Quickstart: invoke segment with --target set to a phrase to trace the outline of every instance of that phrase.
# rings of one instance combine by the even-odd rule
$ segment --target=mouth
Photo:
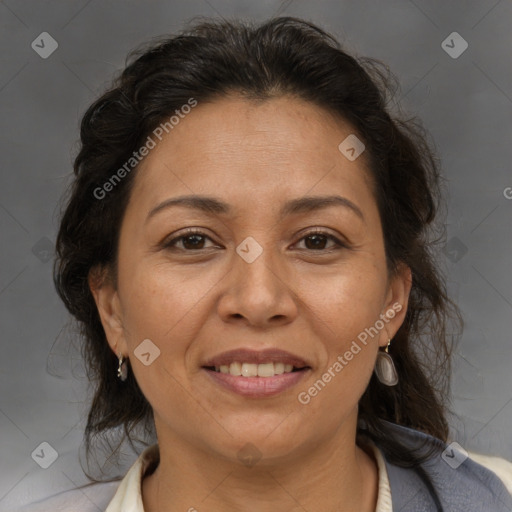
[[[262,363],[258,364],[245,362],[233,362],[228,365],[210,366],[202,367],[208,370],[234,376],[239,376],[248,378],[253,377],[269,378],[278,375],[300,371],[310,368],[308,366],[296,367],[291,364],[287,364],[280,362],[271,362]]]
[[[202,368],[215,383],[230,391],[247,397],[258,398],[273,396],[282,392],[297,384],[311,370],[311,366],[301,358],[284,351],[273,349],[258,351],[240,349],[226,352],[207,361]]]

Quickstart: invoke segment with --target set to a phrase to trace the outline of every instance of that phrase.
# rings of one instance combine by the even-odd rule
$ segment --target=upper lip
[[[228,365],[234,362],[245,363],[259,364],[272,362],[277,363],[290,364],[297,368],[309,367],[306,361],[294,354],[278,349],[255,350],[239,348],[224,352],[209,359],[203,364],[204,367]]]

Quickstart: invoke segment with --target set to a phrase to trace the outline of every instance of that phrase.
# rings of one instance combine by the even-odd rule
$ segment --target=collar
[[[109,504],[105,512],[144,512],[142,496],[142,482],[145,476],[152,473],[155,469],[160,459],[159,448],[158,443],[148,447],[143,451],[129,470],[121,482],[113,498]],[[378,468],[378,496],[376,512],[392,512],[392,506],[391,495],[385,460],[381,452],[375,444],[369,442],[368,445],[373,452]]]

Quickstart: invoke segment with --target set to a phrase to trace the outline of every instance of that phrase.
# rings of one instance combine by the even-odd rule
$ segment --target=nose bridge
[[[270,238],[261,234],[247,237],[236,247],[236,252],[233,256],[231,280],[219,305],[219,313],[225,317],[243,317],[252,324],[264,324],[274,318],[293,317],[295,313],[295,307],[293,297],[287,285],[277,258],[275,257],[277,250]],[[261,244],[256,238],[260,238]]]
[[[237,278],[248,287],[254,287],[261,288],[261,292],[265,291],[271,293],[277,292],[276,285],[274,281],[278,279],[276,275],[278,271],[275,267],[276,261],[273,254],[276,249],[273,245],[270,237],[266,237],[255,235],[260,239],[261,243],[253,236],[246,237],[236,248],[236,255],[234,265],[235,270],[238,273]]]

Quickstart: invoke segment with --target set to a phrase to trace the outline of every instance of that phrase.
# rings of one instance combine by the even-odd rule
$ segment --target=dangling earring
[[[124,359],[121,353],[117,356],[119,357],[119,361],[117,373],[117,377],[121,379],[120,380],[124,382],[127,378],[128,369],[127,367],[127,363]]]
[[[377,377],[381,383],[387,386],[395,386],[398,382],[398,375],[392,358],[389,354],[388,351],[391,341],[388,337],[388,344],[384,350],[384,351],[379,350],[377,357],[375,366],[374,371]]]

